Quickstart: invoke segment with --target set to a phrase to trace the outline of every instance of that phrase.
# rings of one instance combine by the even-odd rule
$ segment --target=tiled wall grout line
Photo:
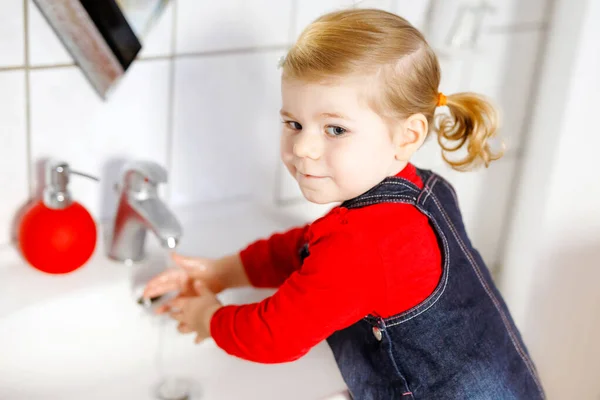
[[[141,57],[136,59],[136,62],[161,61],[184,58],[198,58],[225,55],[247,54],[267,52],[275,50],[284,50],[290,47],[288,45],[277,45],[273,46],[264,46],[212,51],[187,53],[175,54],[171,55],[151,56]],[[27,69],[32,70],[45,70],[76,67],[78,66],[73,63],[63,63],[59,64],[53,64],[30,66],[14,66],[0,67],[0,72],[13,71],[21,71]]]
[[[29,193],[29,197],[32,199],[35,193],[33,172],[34,172],[32,156],[31,107],[31,94],[30,75],[29,38],[29,0],[23,0],[23,8],[24,14],[23,18],[24,38],[24,65],[25,87],[25,115],[26,137],[26,171],[28,179]]]
[[[227,55],[255,53],[277,50],[285,50],[289,48],[293,40],[290,37],[290,43],[283,45],[249,47],[230,49],[204,51],[175,54],[173,48],[170,55],[146,56],[135,59],[138,62],[152,61],[159,60],[167,60],[183,58],[197,58],[223,55]],[[543,31],[547,29],[547,23],[533,23],[520,25],[501,27],[493,27],[486,31],[487,34],[515,34],[529,32]],[[0,72],[28,70],[43,70],[76,67],[75,63],[61,63],[59,64],[36,65],[10,66],[0,66]],[[26,32],[25,48],[28,48],[28,29],[24,28]],[[297,0],[293,1],[293,12],[296,12],[296,8]],[[176,25],[173,29],[173,37],[175,37]],[[290,31],[295,30],[293,22]],[[28,54],[26,54],[27,61],[29,59]],[[176,18],[174,15],[174,24]]]
[[[18,71],[24,70],[24,66],[8,66],[4,67],[0,67],[0,72]]]
[[[29,66],[28,68],[31,70],[39,70],[56,69],[72,67],[74,67],[77,65],[74,63],[64,63],[60,64],[51,64],[47,65]]]
[[[174,55],[175,58],[190,58],[208,56],[230,55],[239,54],[257,53],[278,50],[285,50],[289,48],[289,44],[283,44],[281,45],[261,46],[247,47],[228,49],[186,53],[179,53]]]
[[[173,8],[172,19],[170,53],[168,57],[169,63],[169,68],[167,110],[167,132],[166,155],[166,166],[167,170],[170,175],[173,169],[174,117],[176,69],[176,58],[175,58],[177,39],[177,11],[178,1],[176,0],[172,0],[172,6]],[[172,182],[171,178],[166,188],[166,196],[168,202],[172,200]]]

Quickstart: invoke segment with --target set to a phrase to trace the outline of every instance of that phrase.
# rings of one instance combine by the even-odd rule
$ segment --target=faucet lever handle
[[[134,161],[126,164],[123,170],[123,177],[126,179],[129,174],[133,172],[139,174],[143,179],[156,186],[162,183],[166,183],[168,174],[165,168],[158,164],[154,162],[150,161]]]

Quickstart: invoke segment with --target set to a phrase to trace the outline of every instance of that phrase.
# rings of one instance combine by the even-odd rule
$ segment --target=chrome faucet
[[[145,161],[137,161],[125,165],[122,174],[122,182],[119,186],[119,201],[112,228],[112,233],[108,239],[107,253],[109,258],[119,261],[140,261],[145,257],[144,250],[146,233],[149,229],[156,235],[163,247],[171,249],[175,248],[182,235],[182,227],[175,216],[158,196],[158,185],[167,182],[167,173],[165,169],[156,163]]]

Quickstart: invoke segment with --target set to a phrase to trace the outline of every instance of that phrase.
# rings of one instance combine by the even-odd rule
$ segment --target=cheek
[[[280,152],[281,158],[284,163],[290,162],[293,157],[293,145],[294,145],[292,136],[284,131],[281,136],[280,143]]]
[[[394,157],[393,152],[393,147],[382,141],[361,141],[357,140],[346,144],[332,153],[330,162],[339,173],[340,184],[346,186],[360,186],[369,185],[380,180],[387,170]]]
[[[364,169],[365,158],[365,152],[361,147],[361,143],[348,141],[347,143],[339,144],[333,150],[329,152],[328,163],[335,171],[336,179],[341,185],[346,186],[352,183],[356,176]]]

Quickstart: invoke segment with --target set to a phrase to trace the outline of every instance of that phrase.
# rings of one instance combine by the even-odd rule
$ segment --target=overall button
[[[373,334],[377,341],[381,341],[382,339],[382,333],[380,329],[376,326],[375,325],[372,329]]]

